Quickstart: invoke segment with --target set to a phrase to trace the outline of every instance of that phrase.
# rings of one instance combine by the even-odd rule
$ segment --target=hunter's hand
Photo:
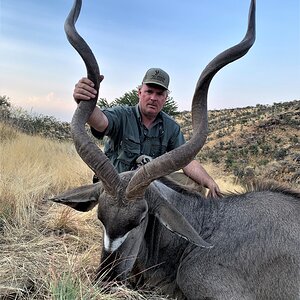
[[[98,90],[94,89],[94,83],[90,80],[88,78],[84,77],[85,78],[80,79],[77,84],[76,84],[74,89],[73,96],[73,97],[77,104],[78,103],[82,100],[89,100],[94,99],[97,93],[97,91]],[[100,81],[101,83],[104,78],[104,75],[100,75]]]

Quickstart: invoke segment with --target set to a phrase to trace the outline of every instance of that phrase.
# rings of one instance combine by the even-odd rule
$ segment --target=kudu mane
[[[296,190],[284,185],[274,181],[268,180],[252,180],[248,182],[243,184],[242,185],[247,193],[250,192],[256,192],[269,191],[278,193],[294,197],[298,199],[300,199],[300,191]],[[243,193],[237,193],[239,195]]]

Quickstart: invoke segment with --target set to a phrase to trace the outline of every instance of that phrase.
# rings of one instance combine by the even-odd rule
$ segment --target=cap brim
[[[159,82],[155,81],[144,81],[143,84],[150,84],[157,85],[164,88],[165,90],[169,90],[168,89],[166,86]]]

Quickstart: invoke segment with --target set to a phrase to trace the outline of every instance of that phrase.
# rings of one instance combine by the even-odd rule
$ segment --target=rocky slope
[[[246,181],[250,178],[256,178],[261,177],[269,179],[273,179],[293,186],[299,189],[300,183],[300,100],[289,101],[291,102],[277,103],[271,105],[258,105],[251,107],[209,111],[209,133],[206,144],[198,155],[199,160],[212,162],[217,165],[222,172],[228,173],[232,173],[242,181]],[[192,133],[191,122],[191,114],[187,111],[176,117],[181,126],[186,138],[189,139]]]

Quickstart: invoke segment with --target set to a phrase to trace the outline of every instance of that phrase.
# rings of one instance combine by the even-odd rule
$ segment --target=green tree
[[[106,98],[99,98],[97,102],[97,105],[101,108],[107,108],[112,106],[108,103],[108,102]]]
[[[10,113],[11,107],[10,98],[4,95],[5,96],[0,96],[0,118],[2,119],[6,119],[10,117],[11,111]]]
[[[138,90],[136,89],[131,90],[133,91],[127,92],[122,96],[118,98],[116,98],[113,102],[113,106],[121,106],[121,105],[125,106],[125,105],[129,106],[133,106],[137,104],[138,102]]]
[[[10,98],[4,95],[5,96],[0,96],[0,104],[1,108],[3,106],[7,107],[11,107]]]
[[[178,108],[177,104],[173,98],[173,97],[168,96],[168,97],[164,106],[163,111],[172,116],[174,116],[178,114],[179,114],[178,109]]]
[[[129,106],[133,106],[137,104],[139,100],[138,97],[138,91],[137,89],[133,89],[132,91],[127,92],[122,96],[118,98],[116,98],[113,102],[109,103],[108,103],[107,99],[103,98],[100,98],[97,103],[100,108],[106,108],[116,106],[125,106],[125,105]],[[179,113],[178,111],[178,107],[176,103],[172,97],[168,96],[168,97],[164,106],[163,111],[172,116],[173,116]]]

